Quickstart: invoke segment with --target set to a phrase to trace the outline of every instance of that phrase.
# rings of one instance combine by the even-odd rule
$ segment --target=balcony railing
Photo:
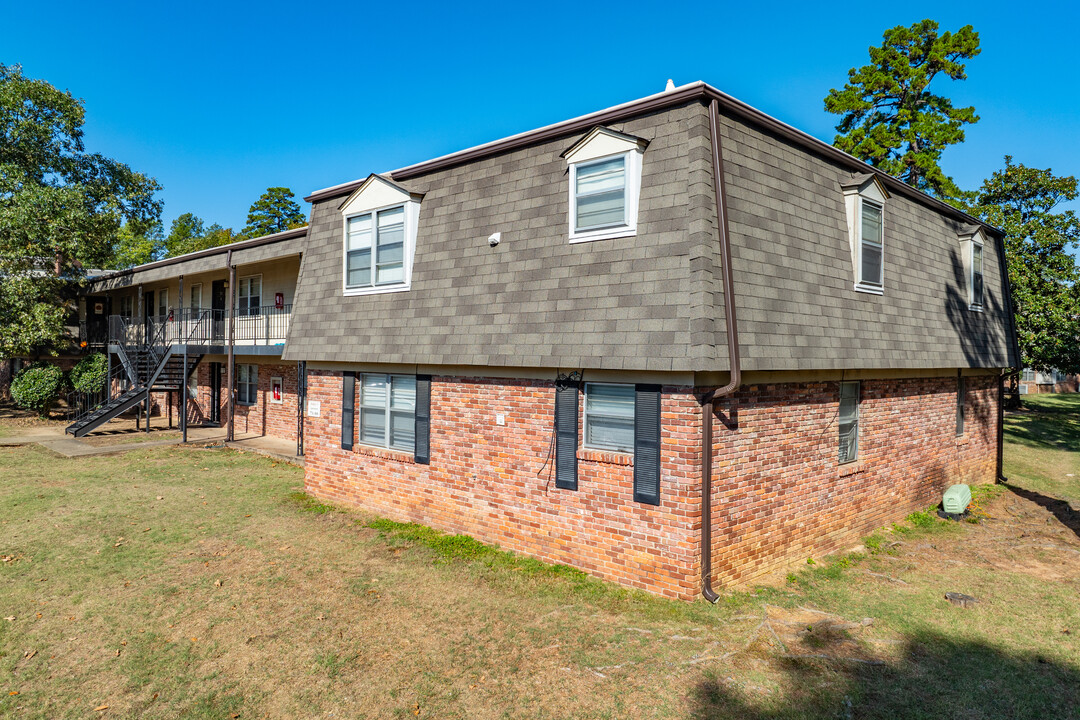
[[[143,322],[120,316],[111,316],[109,326],[109,341],[129,346],[146,344],[144,340],[148,336],[163,344],[182,344],[208,346],[228,344],[228,315],[226,311],[207,309],[171,310],[167,315],[146,318]],[[249,346],[271,346],[284,344],[288,332],[291,315],[291,304],[280,307],[257,307],[235,313],[234,344]]]

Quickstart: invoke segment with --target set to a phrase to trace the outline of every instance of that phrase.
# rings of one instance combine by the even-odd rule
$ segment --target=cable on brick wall
[[[556,391],[574,385],[582,386],[583,380],[583,369],[566,374],[558,373],[556,378],[555,385]],[[544,470],[552,468],[551,462],[554,452],[556,433],[555,417],[553,412],[552,419],[551,434],[547,453],[544,462],[538,471],[535,476],[540,477]],[[551,478],[551,473],[549,472],[546,485],[550,484]]]

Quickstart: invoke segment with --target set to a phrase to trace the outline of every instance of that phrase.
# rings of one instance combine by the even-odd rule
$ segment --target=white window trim
[[[343,215],[342,272],[342,284],[345,296],[371,295],[407,291],[411,289],[411,277],[419,211],[419,202],[409,200]],[[404,208],[404,235],[403,260],[404,282],[390,285],[367,286],[352,288],[348,287],[348,224],[350,219],[364,215],[372,214],[372,276],[374,277],[375,269],[377,234],[376,222],[378,213],[400,207]]]
[[[167,317],[169,313],[169,288],[165,287],[158,290],[156,297],[157,309],[157,317]],[[164,312],[160,311],[164,308]]]
[[[188,309],[201,310],[203,306],[202,301],[202,295],[203,283],[196,283],[191,285],[191,289],[190,294],[194,295],[197,287],[198,291],[198,306],[191,305]]]
[[[390,435],[392,408],[393,377],[416,377],[405,374],[396,373],[362,372],[358,374],[359,384],[358,393],[359,401],[354,412],[354,425],[356,432],[357,444],[367,447],[377,448],[399,452],[415,452],[416,439],[414,434],[413,447],[408,449],[394,446],[390,444]],[[386,397],[383,408],[384,418],[384,437],[382,445],[366,442],[362,439],[363,413],[365,409],[363,393],[363,379],[364,375],[383,376],[386,381]],[[415,423],[416,408],[414,396],[413,418]],[[372,406],[367,406],[371,409],[377,409]]]
[[[569,186],[568,190],[569,204],[569,243],[577,243],[636,236],[640,193],[642,158],[642,151],[635,149],[618,152],[569,163]],[[580,231],[576,229],[577,209],[577,174],[579,167],[588,167],[620,156],[625,158],[624,181],[624,223],[619,226]]]
[[[851,183],[842,185],[844,195],[853,277],[853,289],[857,292],[880,296],[884,295],[887,272],[886,241],[886,211],[889,194],[875,176],[871,175],[864,178],[856,178]],[[880,208],[882,217],[881,232],[882,257],[881,262],[881,286],[861,282],[862,258],[862,202],[869,202]]]
[[[858,214],[856,225],[858,236],[857,246],[858,250],[858,255],[856,267],[856,280],[855,289],[860,292],[883,295],[885,280],[885,244],[884,240],[885,230],[885,216],[883,203],[861,196],[858,205]],[[862,258],[864,245],[862,216],[864,208],[868,203],[879,210],[881,217],[880,236],[878,240],[881,247],[881,278],[881,283],[877,284],[864,282],[861,276],[863,267]]]
[[[855,403],[855,418],[854,422],[855,436],[855,451],[853,456],[841,462],[838,457],[838,465],[847,465],[851,463],[858,462],[860,453],[861,425],[861,381],[841,381],[838,400],[837,416],[839,420],[840,405],[843,401],[842,394],[842,388],[844,384],[854,384],[856,388]],[[837,451],[839,451],[840,436],[837,439],[838,444]]]
[[[981,233],[977,233],[972,239],[970,243],[968,269],[968,286],[969,310],[983,313],[986,292],[985,271],[985,244],[982,239]],[[983,293],[982,302],[975,302],[974,291],[975,264],[974,257],[976,246],[981,250],[981,274],[983,281]]]
[[[582,448],[586,450],[591,450],[624,454],[634,454],[634,447],[624,448],[617,448],[608,446],[592,445],[588,443],[588,401],[589,387],[597,385],[627,387],[632,389],[636,388],[633,384],[623,383],[588,382],[584,384],[584,391],[582,394]],[[634,419],[632,415],[631,420],[633,425]],[[601,415],[601,417],[612,417],[605,415]]]
[[[258,364],[243,363],[237,365],[238,369],[236,375],[236,400],[237,404],[249,407],[257,406],[258,402]],[[254,368],[254,383],[248,382],[241,382],[239,367],[245,367]],[[249,401],[240,399],[240,389],[242,385],[249,386],[254,384],[254,399]]]
[[[254,278],[259,278],[260,292],[259,296],[260,304],[259,303],[260,311],[264,306],[263,300],[264,294],[264,286],[262,273],[244,276],[237,278],[236,299],[236,305],[237,317],[243,318],[246,317],[253,317],[250,313],[250,302],[249,305],[248,314],[240,315],[239,312],[240,289],[244,280],[250,280]],[[245,297],[251,297],[250,295]]]
[[[410,291],[422,195],[408,191],[377,175],[371,175],[341,206],[342,219],[341,232],[341,286],[343,296],[371,295]],[[404,236],[403,259],[404,281],[398,284],[349,288],[347,267],[348,225],[349,219],[370,213],[374,214],[396,207],[404,207]],[[374,274],[374,263],[371,270]]]

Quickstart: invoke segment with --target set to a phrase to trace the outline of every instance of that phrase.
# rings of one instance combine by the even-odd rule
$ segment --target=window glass
[[[239,316],[255,315],[259,314],[261,303],[261,276],[253,276],[239,279],[238,296],[238,312]]]
[[[347,255],[347,283],[349,287],[371,285],[371,215],[369,214],[348,219]]]
[[[625,224],[626,220],[625,214],[626,196],[625,198],[626,160],[625,155],[598,162],[576,167],[576,185],[575,189],[576,211],[575,226],[577,230],[597,229]]]
[[[202,284],[193,284],[190,289],[189,307],[192,309],[197,310],[201,309],[202,303]]]
[[[416,376],[390,375],[366,373],[361,378],[360,423],[360,442],[370,445],[413,451],[415,446],[415,420]]]
[[[257,401],[257,365],[247,364],[239,364],[237,367],[237,402],[248,405],[254,405]]]
[[[864,201],[862,205],[860,279],[862,283],[881,286],[882,282],[882,209],[878,206]]]
[[[585,398],[584,446],[588,447],[626,452],[632,452],[634,447],[634,417],[635,389],[633,385],[622,385],[586,383]]]
[[[857,460],[860,382],[840,382],[839,424],[839,463],[845,463]]]
[[[169,298],[169,293],[167,288],[158,291],[158,310],[157,315],[161,318],[168,316]]]
[[[404,237],[404,207],[398,207],[378,213],[376,284],[383,284],[400,283],[404,281],[403,253]]]
[[[972,243],[972,305],[981,306],[983,302],[983,248],[982,244]]]

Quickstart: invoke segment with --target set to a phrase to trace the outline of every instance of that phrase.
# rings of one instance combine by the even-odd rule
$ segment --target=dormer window
[[[572,243],[632,236],[636,234],[641,175],[641,159],[648,141],[604,128],[597,127],[563,154],[568,163],[569,183],[569,236]]]
[[[863,174],[844,181],[840,184],[844,193],[855,291],[880,295],[884,293],[884,281],[886,257],[884,229],[885,205],[889,195],[877,177],[872,174]]]
[[[969,285],[970,297],[970,304],[973,309],[981,309],[983,305],[983,292],[984,288],[983,267],[983,242],[976,240],[971,243],[971,268]]]
[[[958,235],[961,247],[960,254],[964,267],[964,276],[966,280],[969,309],[975,311],[982,311],[984,302],[984,246],[986,239],[980,226],[972,225],[962,228]]]
[[[864,198],[861,202],[860,243],[860,275],[858,284],[863,286],[881,288],[882,284],[883,239],[882,234],[882,207]]]
[[[411,274],[421,196],[410,192],[379,176],[371,175],[341,207],[344,223],[343,289],[345,296],[409,290],[411,282]]]

